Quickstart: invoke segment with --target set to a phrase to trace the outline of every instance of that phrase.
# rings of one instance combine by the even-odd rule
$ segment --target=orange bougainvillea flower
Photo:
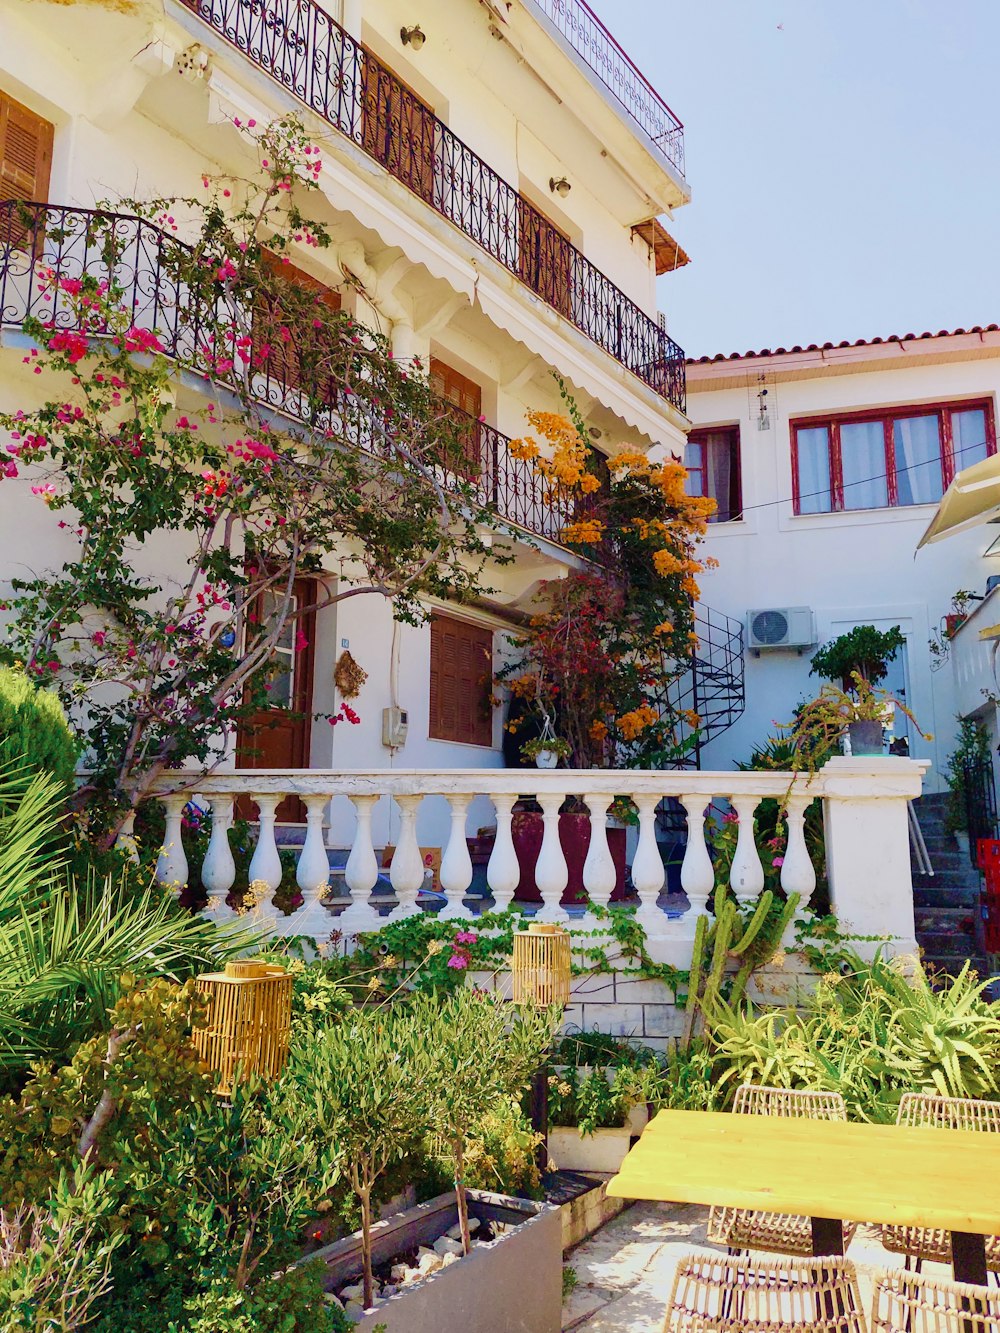
[[[604,537],[605,525],[597,519],[586,519],[565,525],[561,531],[562,541],[572,544],[596,544]]]
[[[626,741],[634,740],[643,732],[659,720],[659,715],[653,708],[647,705],[643,705],[619,717],[616,722],[623,737]]]
[[[598,719],[591,723],[589,730],[589,734],[591,738],[598,742],[602,742],[607,738],[608,732],[607,724],[603,721]]]

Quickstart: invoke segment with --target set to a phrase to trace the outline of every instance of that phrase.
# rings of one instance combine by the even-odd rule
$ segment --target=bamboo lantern
[[[200,975],[197,979],[198,990],[210,997],[206,1023],[195,1030],[193,1040],[199,1055],[220,1075],[216,1093],[226,1096],[231,1092],[237,1065],[247,1072],[272,1080],[280,1074],[288,1054],[291,1020],[292,976],[279,966],[251,960],[226,963],[224,972]]]
[[[513,999],[515,1003],[530,1003],[540,1006],[567,1005],[570,997],[571,961],[570,937],[566,930],[555,924],[531,922],[525,931],[514,931],[512,964],[513,986]]]

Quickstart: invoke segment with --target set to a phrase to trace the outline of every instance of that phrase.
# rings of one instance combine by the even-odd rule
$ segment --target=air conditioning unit
[[[761,650],[796,649],[801,655],[802,650],[816,643],[812,610],[807,607],[751,609],[747,614],[747,635],[748,647],[758,656]]]

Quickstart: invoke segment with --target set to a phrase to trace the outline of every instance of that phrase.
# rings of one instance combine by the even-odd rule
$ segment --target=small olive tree
[[[361,1011],[309,1039],[293,1051],[288,1075],[297,1081],[303,1097],[311,1103],[314,1132],[334,1145],[336,1160],[360,1202],[362,1221],[362,1258],[365,1307],[373,1304],[371,1232],[373,1216],[373,1190],[388,1166],[416,1147],[426,1132],[430,1084],[434,1074],[431,1034],[422,1032],[417,1014],[406,1008]]]
[[[430,996],[420,996],[414,1003],[414,1015],[425,1040],[433,1066],[427,1102],[427,1122],[431,1131],[448,1143],[452,1158],[462,1243],[466,1254],[470,1248],[466,1184],[466,1146],[475,1128],[504,1099],[521,1095],[546,1056],[558,1018],[558,1011],[547,1009],[515,1008],[495,997],[470,988],[461,988],[442,1001]]]

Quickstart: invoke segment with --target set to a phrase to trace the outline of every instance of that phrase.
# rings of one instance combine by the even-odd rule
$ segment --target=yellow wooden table
[[[811,1217],[814,1254],[843,1253],[842,1221],[869,1222],[940,1228],[952,1232],[954,1272],[956,1279],[986,1285],[985,1236],[1000,1234],[1000,1135],[922,1127],[918,1128],[724,1113],[665,1110],[654,1116],[606,1191],[616,1197],[739,1207]]]

